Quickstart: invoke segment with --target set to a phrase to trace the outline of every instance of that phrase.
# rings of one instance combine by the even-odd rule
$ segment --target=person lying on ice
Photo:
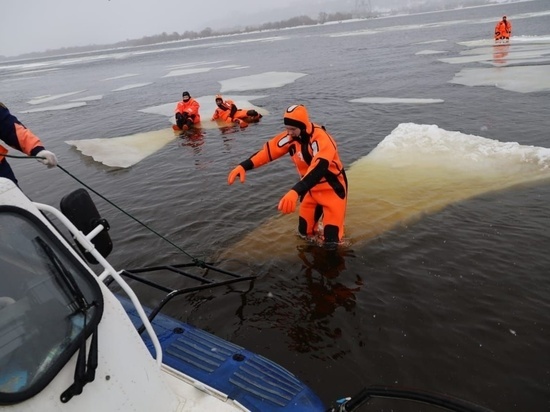
[[[285,214],[295,212],[298,199],[302,200],[299,211],[298,233],[307,238],[315,237],[320,219],[323,223],[323,241],[327,244],[341,243],[344,233],[344,223],[347,201],[348,183],[335,141],[325,128],[311,122],[306,107],[302,105],[292,105],[286,109],[283,119],[285,130],[266,142],[260,150],[234,168],[228,175],[228,184],[232,185],[238,176],[244,184],[246,172],[279,158],[288,153],[295,164],[301,179],[279,200],[278,209]]]
[[[228,99],[224,101],[223,97],[220,95],[216,95],[215,100],[217,107],[214,112],[211,119],[213,121],[219,120],[231,123],[237,123],[242,128],[247,127],[249,122],[257,122],[263,116],[253,109],[247,110],[237,108],[233,101]]]

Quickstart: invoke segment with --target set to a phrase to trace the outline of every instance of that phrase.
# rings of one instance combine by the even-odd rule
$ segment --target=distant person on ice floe
[[[501,21],[497,22],[496,26],[495,27],[495,39],[496,41],[501,40],[509,40],[510,37],[512,33],[512,25],[510,21],[509,20],[508,21],[506,16],[503,16]]]

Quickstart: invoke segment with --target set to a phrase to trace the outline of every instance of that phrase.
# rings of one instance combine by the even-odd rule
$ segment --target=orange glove
[[[246,172],[244,168],[240,165],[236,167],[229,173],[228,178],[228,184],[231,185],[233,184],[237,176],[241,177],[240,178],[241,183],[245,183],[245,178]]]
[[[295,211],[298,198],[298,193],[294,190],[290,190],[286,195],[282,197],[278,205],[278,209],[284,214],[288,214],[293,212]]]

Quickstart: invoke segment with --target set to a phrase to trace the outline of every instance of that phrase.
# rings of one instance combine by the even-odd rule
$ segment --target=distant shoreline
[[[350,12],[320,13],[317,19],[306,16],[299,16],[276,22],[267,23],[257,26],[248,26],[242,29],[215,31],[210,28],[206,28],[199,32],[187,31],[181,34],[175,33],[170,35],[166,33],[107,44],[66,47],[37,52],[26,53],[14,56],[0,56],[0,62],[5,63],[18,62],[28,60],[34,60],[71,55],[81,55],[94,52],[118,50],[129,48],[145,47],[162,44],[168,44],[221,37],[235,36],[263,32],[275,32],[280,30],[300,28],[328,24],[335,24],[353,22],[357,21],[429,13],[442,12],[473,7],[482,7],[499,5],[503,3],[496,0],[464,0],[469,5],[451,9],[434,8],[432,4],[394,10],[383,13],[373,11],[361,16],[357,16]],[[509,0],[508,3],[513,3],[534,0]]]

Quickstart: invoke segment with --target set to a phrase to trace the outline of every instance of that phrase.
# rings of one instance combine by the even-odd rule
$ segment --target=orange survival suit
[[[507,21],[507,17],[503,16],[502,20],[497,23],[495,27],[495,40],[504,40],[502,39],[508,40],[510,37],[512,33],[512,25],[510,21]]]
[[[182,100],[177,103],[175,110],[175,115],[176,123],[179,128],[183,130],[184,126],[190,128],[195,124],[199,123],[201,119],[199,114],[200,104],[194,99],[190,96],[189,92],[185,91],[182,94]]]
[[[255,110],[250,110],[238,109],[232,100],[223,100],[222,95],[216,95],[215,101],[217,107],[214,112],[211,119],[212,121],[219,120],[227,122],[237,122],[242,127],[248,126],[247,121],[258,121],[262,116]]]
[[[344,222],[347,203],[348,184],[343,165],[340,159],[335,141],[323,127],[310,122],[306,107],[302,105],[291,105],[284,113],[284,125],[299,129],[299,136],[293,136],[289,130],[280,133],[263,145],[262,149],[236,167],[228,176],[228,183],[232,184],[238,175],[243,183],[246,171],[259,167],[288,153],[295,164],[301,179],[292,188],[280,201],[279,208],[283,213],[292,213],[295,209],[297,199],[301,197],[298,231],[303,236],[314,236],[319,220],[323,217],[324,233],[324,242],[329,243],[334,243],[342,240],[344,233]]]
[[[0,102],[0,139],[8,145],[24,153],[29,156],[35,156],[45,149],[39,138],[28,129],[14,116],[10,112],[6,106]],[[17,180],[10,166],[4,156],[8,151],[4,146],[0,145],[0,176],[11,179],[17,185]]]

